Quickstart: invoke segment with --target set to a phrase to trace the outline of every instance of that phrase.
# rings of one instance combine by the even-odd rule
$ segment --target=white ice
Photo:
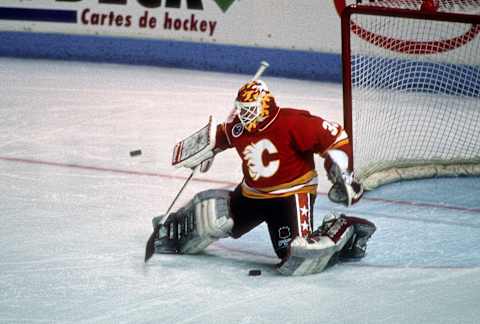
[[[361,262],[339,264],[321,274],[303,277],[282,277],[273,270],[277,260],[270,245],[266,228],[261,226],[238,240],[226,239],[212,245],[204,254],[196,256],[155,255],[146,266],[143,262],[145,242],[151,232],[151,218],[164,212],[189,172],[171,168],[170,159],[173,144],[205,124],[210,113],[220,121],[229,114],[236,91],[250,75],[226,74],[163,68],[11,59],[1,58],[0,63],[0,212],[0,323],[402,323],[480,323],[480,178],[438,179],[392,184],[371,192],[355,207],[349,210],[328,202],[325,193],[328,188],[323,171],[315,213],[316,224],[331,209],[367,218],[376,223],[379,229],[370,242],[367,255]],[[342,121],[341,85],[269,77],[265,78],[280,105],[311,109],[312,113]],[[220,154],[209,173],[196,177],[188,186],[178,203],[178,207],[195,193],[208,188],[231,188],[241,180],[240,161],[233,151]],[[249,269],[262,269],[262,276],[248,276]],[[135,149],[142,149],[143,155],[133,158],[128,153]]]

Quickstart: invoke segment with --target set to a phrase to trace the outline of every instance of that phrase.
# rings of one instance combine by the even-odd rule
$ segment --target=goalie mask
[[[266,126],[276,113],[278,109],[274,99],[264,81],[258,80],[251,80],[239,89],[235,104],[235,111],[241,123],[247,131],[251,132],[262,126]]]

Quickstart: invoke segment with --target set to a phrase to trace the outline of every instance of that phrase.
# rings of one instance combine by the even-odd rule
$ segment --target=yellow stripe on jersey
[[[315,194],[317,190],[317,173],[314,169],[301,176],[293,181],[276,186],[272,187],[264,188],[253,188],[249,186],[244,182],[241,185],[243,195],[250,198],[259,199],[263,199],[285,197],[299,193],[310,193]]]

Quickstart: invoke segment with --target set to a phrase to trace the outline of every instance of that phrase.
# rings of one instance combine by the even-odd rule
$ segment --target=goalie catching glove
[[[230,192],[227,190],[208,190],[196,194],[192,200],[176,212],[169,215],[167,221],[162,225],[163,216],[156,217],[152,221],[154,228],[157,229],[158,235],[155,240],[155,253],[172,254],[195,254],[200,252],[213,242],[221,238],[228,237],[233,226],[233,219],[231,218],[229,205],[230,197]]]
[[[363,195],[363,185],[355,179],[353,173],[348,170],[348,157],[346,153],[340,150],[334,149],[329,151],[328,152],[328,156],[332,162],[332,164],[327,173],[329,179],[333,184],[328,193],[328,196],[330,200],[336,203],[343,203],[348,207],[360,200]]]

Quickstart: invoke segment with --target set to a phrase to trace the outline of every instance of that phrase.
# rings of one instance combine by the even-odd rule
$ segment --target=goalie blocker
[[[214,149],[215,145],[215,133],[216,131],[214,118],[211,115],[207,124],[195,133],[176,143],[173,152],[172,161],[172,165],[178,168],[183,167],[193,169],[199,166],[200,172],[207,172],[212,165],[215,153]]]

